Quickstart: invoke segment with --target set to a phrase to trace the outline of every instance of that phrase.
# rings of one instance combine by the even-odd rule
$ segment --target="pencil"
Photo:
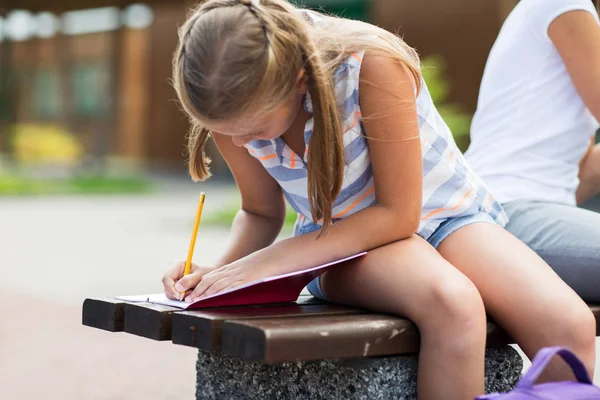
[[[185,266],[183,276],[185,276],[189,274],[191,270],[191,266],[195,245],[198,230],[200,223],[205,197],[205,193],[201,192],[199,201],[193,230],[192,235]],[[182,300],[185,295],[185,292],[180,292],[180,300]]]

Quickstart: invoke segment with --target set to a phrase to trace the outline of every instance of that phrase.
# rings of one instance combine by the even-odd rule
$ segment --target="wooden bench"
[[[234,307],[186,311],[166,306],[143,303],[130,303],[109,299],[85,299],[83,306],[82,324],[112,332],[124,332],[160,341],[199,348],[197,399],[251,398],[264,398],[290,399],[335,398],[414,398],[416,375],[416,354],[419,349],[419,334],[415,325],[407,319],[388,315],[370,313],[359,309],[324,303],[310,296],[301,296],[296,303],[246,307]],[[514,342],[501,327],[489,320],[487,327],[487,347],[496,349],[488,350],[486,380],[486,391],[509,390],[519,377],[522,361],[516,352],[508,345]],[[219,370],[235,371],[238,381],[229,388],[222,382],[217,386]],[[411,384],[391,382],[398,378],[390,375],[390,362],[393,370],[407,369],[404,373]],[[321,381],[328,386],[335,380],[338,387],[325,390],[323,386],[310,387],[313,383]],[[310,370],[311,379],[298,384],[298,377]],[[260,394],[251,386],[262,380],[264,384]],[[385,388],[390,391],[390,397],[380,397]],[[600,307],[592,307],[594,314],[600,316]],[[406,392],[405,397],[399,396],[398,389]],[[242,384],[240,376],[245,376],[248,382]],[[369,397],[369,393],[378,393],[377,397]]]

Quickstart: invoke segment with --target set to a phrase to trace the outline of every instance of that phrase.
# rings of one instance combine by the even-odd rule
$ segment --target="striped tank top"
[[[485,185],[471,170],[462,154],[456,145],[449,129],[435,108],[424,81],[421,78],[421,89],[416,100],[420,131],[423,166],[423,199],[420,225],[417,234],[426,239],[447,219],[461,217],[483,212],[488,214],[503,227],[507,221],[506,214]],[[334,80],[342,124],[344,151],[344,174],[342,188],[334,203],[332,215],[334,223],[338,220],[344,218],[376,203],[373,174],[367,141],[363,127],[359,99],[359,77],[364,52],[350,55],[335,71]],[[306,151],[302,156],[294,153],[280,137],[273,140],[253,140],[245,146],[251,155],[260,161],[267,171],[280,185],[287,201],[298,214],[295,230],[295,235],[319,229],[322,223],[312,221],[307,192],[307,153],[313,131],[314,122],[312,118],[306,122],[304,133]],[[304,105],[307,112],[312,113],[311,98],[307,96]]]

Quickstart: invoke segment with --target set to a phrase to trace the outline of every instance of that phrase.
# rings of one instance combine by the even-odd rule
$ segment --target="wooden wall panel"
[[[151,48],[149,85],[151,89],[150,95],[149,138],[147,153],[149,160],[155,163],[164,164],[184,169],[185,136],[188,129],[188,122],[175,100],[176,94],[169,81],[172,74],[172,55],[177,45],[177,27],[184,22],[185,14],[185,8],[179,4],[171,5],[157,5],[154,9],[154,22],[150,29],[150,44]]]
[[[422,57],[432,54],[441,54],[447,62],[447,72],[452,90],[449,100],[463,103],[469,111],[475,110],[479,86],[488,53],[499,31],[502,22],[500,2],[507,7],[508,2],[501,0],[417,0],[373,0],[372,19],[375,24],[392,31],[398,31],[410,45],[416,48]]]
[[[149,97],[151,89],[149,85],[150,75],[149,61],[151,56],[150,37],[150,30],[126,30],[123,36],[124,41],[122,51],[119,95],[120,97],[120,108],[117,132],[117,154],[139,161],[145,157],[149,138]]]

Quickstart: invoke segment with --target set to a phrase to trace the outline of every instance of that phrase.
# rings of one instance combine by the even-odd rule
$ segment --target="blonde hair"
[[[258,112],[271,111],[294,91],[299,74],[305,71],[314,114],[314,128],[308,149],[308,197],[313,221],[323,220],[323,234],[331,223],[333,204],[341,189],[344,165],[341,118],[333,80],[334,71],[352,52],[375,51],[408,66],[418,87],[420,82],[419,60],[415,51],[396,35],[367,23],[328,16],[310,11],[317,17],[314,22],[309,14],[298,9],[285,0],[209,0],[199,4],[179,30],[179,44],[173,59],[173,81],[179,99],[192,124],[188,145],[190,174],[194,180],[204,180],[210,176],[204,148],[210,133],[200,121],[221,121],[241,116],[250,109]]]

